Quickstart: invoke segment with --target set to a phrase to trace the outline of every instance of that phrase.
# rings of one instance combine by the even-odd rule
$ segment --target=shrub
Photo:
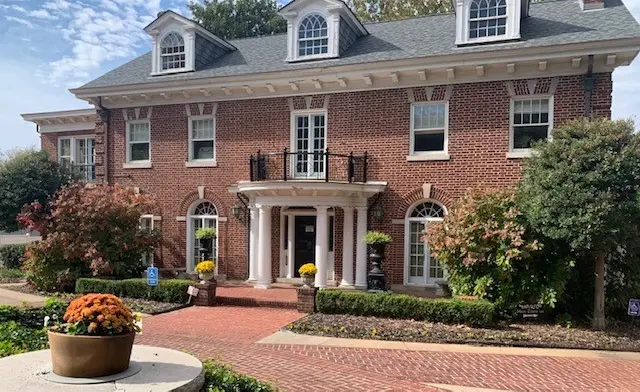
[[[0,282],[4,281],[2,280],[15,281],[20,280],[24,275],[22,271],[18,269],[10,269],[2,267],[0,267]]]
[[[160,280],[158,286],[148,286],[145,279],[108,280],[104,279],[82,278],[77,280],[76,285],[76,293],[80,294],[97,293],[104,293],[113,294],[122,297],[145,299],[161,302],[182,303],[186,302],[189,297],[187,291],[188,287],[195,283],[190,280]]]
[[[276,388],[268,384],[260,382],[254,378],[240,374],[234,371],[228,366],[215,361],[205,361],[203,364],[205,372],[205,384],[202,390],[208,392],[277,392]]]
[[[324,290],[318,292],[316,300],[318,312],[329,314],[346,314],[358,316],[369,316],[399,319],[407,319],[454,324],[465,324],[477,326],[488,326],[494,323],[495,316],[495,308],[493,304],[487,301],[480,300],[476,301],[465,301],[453,299],[428,299],[411,296],[388,293],[373,294],[357,292],[348,292],[336,290]]]
[[[55,298],[51,298],[47,300],[42,308],[21,308],[10,306],[0,306],[0,323],[15,322],[27,328],[42,328],[44,325],[44,320],[45,316],[61,319],[68,304]]]
[[[14,321],[8,322],[0,322],[0,358],[11,355],[19,354],[30,351],[48,349],[48,338],[45,330],[41,323],[40,328],[30,328]]]
[[[27,244],[12,244],[8,245],[0,246],[0,265],[10,269],[20,269],[22,266],[22,260],[25,254]]]

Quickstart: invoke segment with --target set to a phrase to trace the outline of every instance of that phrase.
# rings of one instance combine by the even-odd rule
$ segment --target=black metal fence
[[[344,182],[367,182],[367,151],[362,155],[354,155],[352,151],[349,155],[331,153],[327,150],[314,152],[291,152],[285,149],[281,152],[275,153],[264,153],[260,151],[250,157],[250,181],[257,181],[280,180],[286,181],[291,180],[308,180]]]

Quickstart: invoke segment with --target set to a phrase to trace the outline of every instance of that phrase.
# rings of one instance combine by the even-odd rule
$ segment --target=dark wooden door
[[[305,263],[315,263],[315,239],[316,235],[315,231],[316,227],[316,216],[295,216],[295,253],[295,276],[299,277],[298,269]]]

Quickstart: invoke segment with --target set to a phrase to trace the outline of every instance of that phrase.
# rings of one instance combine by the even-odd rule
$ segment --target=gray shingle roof
[[[221,57],[207,67],[194,72],[156,77],[151,77],[151,53],[145,54],[81,87],[90,88],[159,82],[171,80],[190,80],[204,78],[293,70],[411,58],[496,50],[496,45],[486,45],[459,47],[455,46],[455,14],[447,14],[365,25],[370,35],[360,38],[338,59],[298,63],[285,62],[288,37],[284,34],[228,41],[239,49]],[[511,49],[535,47],[640,37],[640,26],[620,0],[608,0],[605,10],[582,12],[576,0],[557,0],[531,4],[529,17],[523,20],[521,26],[521,41],[500,44],[500,48]]]

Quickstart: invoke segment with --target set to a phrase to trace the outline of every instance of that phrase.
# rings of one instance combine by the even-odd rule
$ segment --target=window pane
[[[129,141],[132,142],[148,142],[150,138],[149,131],[149,123],[142,123],[140,124],[130,124],[130,128]]]
[[[214,159],[214,141],[193,141],[193,159]]]
[[[443,129],[445,126],[445,118],[446,110],[445,103],[441,103],[437,104],[430,104],[414,105],[414,129]]]
[[[415,134],[414,141],[414,152],[439,151],[444,151],[444,132],[440,133],[426,134],[419,133]]]
[[[134,143],[130,145],[130,157],[131,161],[147,161],[150,159],[149,148],[149,143]]]
[[[70,157],[71,153],[71,140],[69,139],[61,139],[60,142],[60,150],[59,154],[60,158],[65,157]]]
[[[518,127],[514,127],[514,134],[513,147],[516,149],[524,149],[531,148],[532,143],[538,141],[547,139],[548,130],[548,126],[544,125],[545,126],[534,126]]]
[[[192,139],[213,139],[214,135],[214,126],[213,119],[203,119],[199,120],[192,120]]]

